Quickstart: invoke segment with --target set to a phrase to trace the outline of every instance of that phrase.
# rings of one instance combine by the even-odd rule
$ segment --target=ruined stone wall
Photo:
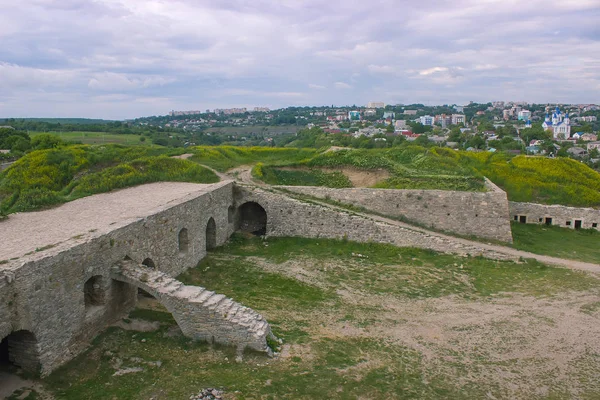
[[[244,306],[225,296],[198,286],[188,286],[176,280],[157,270],[153,270],[130,261],[124,261],[117,265],[113,272],[113,277],[118,280],[136,285],[151,294],[164,305],[173,316],[185,336],[199,340],[235,346],[242,352],[246,347],[259,351],[272,353],[267,344],[267,338],[272,336],[271,330],[267,321],[255,311]]]
[[[321,198],[328,198],[341,202],[362,207],[368,210],[384,215],[397,218],[402,218],[425,227],[465,235],[473,235],[478,237],[508,242],[512,242],[512,238],[509,219],[507,194],[492,183],[487,181],[488,192],[466,192],[435,190],[403,190],[358,188],[338,189],[319,187],[281,186],[281,188],[294,192]]]
[[[23,330],[31,331],[37,340],[42,374],[47,373],[74,357],[88,345],[89,341],[109,324],[123,317],[135,303],[136,288],[126,283],[114,281],[110,274],[111,266],[127,257],[139,263],[148,258],[152,259],[157,268],[170,276],[174,276],[195,265],[206,255],[206,225],[211,216],[216,222],[216,245],[222,245],[234,230],[230,208],[232,201],[232,181],[213,185],[214,190],[198,195],[191,195],[178,202],[166,205],[154,214],[143,217],[132,223],[115,224],[114,230],[107,233],[90,233],[81,238],[76,238],[52,248],[34,253],[0,266],[0,340],[12,332]],[[86,306],[84,296],[84,284],[95,276],[104,295],[103,304]],[[179,251],[178,234],[182,228],[187,228],[189,241],[187,251]]]
[[[600,210],[589,208],[583,208],[569,207],[557,205],[547,205],[531,203],[513,202],[509,202],[511,220],[519,222],[554,225],[562,227],[575,229],[576,225],[576,221],[581,221],[581,228],[586,229],[595,229],[600,230]]]
[[[402,247],[414,247],[462,255],[482,256],[502,260],[514,260],[518,257],[496,252],[474,242],[467,244],[456,241],[451,238],[446,238],[441,235],[433,235],[423,232],[417,228],[413,229],[381,222],[349,212],[339,211],[323,206],[290,198],[278,193],[256,188],[244,187],[239,187],[236,194],[235,201],[238,206],[248,202],[255,202],[259,204],[267,211],[267,236],[322,238],[347,239],[353,241],[387,243]]]

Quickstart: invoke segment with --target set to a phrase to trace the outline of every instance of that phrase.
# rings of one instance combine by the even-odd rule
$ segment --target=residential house
[[[582,157],[586,155],[587,155],[587,150],[579,147],[574,147],[567,149],[567,153],[573,156],[578,157]]]
[[[589,151],[593,149],[596,149],[600,151],[600,141],[595,141],[587,144],[587,150]]]
[[[452,114],[451,119],[451,124],[453,125],[464,124],[465,122],[465,115],[463,114]]]
[[[404,120],[396,120],[394,126],[395,124],[395,130],[399,131],[400,130],[406,129],[407,125],[406,121]]]
[[[581,140],[586,141],[596,141],[598,140],[598,136],[595,134],[589,133],[585,133],[580,136]]]

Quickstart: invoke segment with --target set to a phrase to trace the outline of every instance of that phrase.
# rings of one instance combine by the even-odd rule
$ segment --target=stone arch
[[[267,214],[264,208],[259,204],[255,202],[247,202],[238,207],[239,225],[238,230],[261,236],[266,234],[267,224]]]
[[[100,306],[105,304],[106,298],[106,288],[104,279],[101,275],[93,276],[86,281],[84,285],[84,302],[86,309],[90,309],[91,307]]]
[[[145,265],[147,267],[152,269],[156,269],[156,265],[152,259],[150,258],[145,258],[142,262],[141,264]]]
[[[0,339],[0,365],[6,365],[20,368],[28,372],[36,374],[40,372],[40,367],[38,343],[34,334],[27,330],[20,330],[11,333],[7,337]]]
[[[217,245],[217,239],[216,224],[214,218],[211,217],[208,221],[206,227],[206,250],[214,249]]]
[[[178,245],[179,251],[183,253],[187,252],[189,248],[189,244],[188,231],[186,228],[182,228],[179,232],[178,237]]]

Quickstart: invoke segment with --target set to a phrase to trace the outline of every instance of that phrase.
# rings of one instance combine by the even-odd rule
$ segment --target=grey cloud
[[[390,102],[457,102],[515,98],[533,101],[599,101],[589,89],[600,87],[600,32],[598,25],[600,6],[596,0],[564,1],[475,0],[399,2],[393,0],[365,2],[310,0],[299,1],[187,0],[162,1],[130,0],[25,0],[18,3],[0,0],[0,89],[0,117],[50,111],[63,116],[76,115],[115,118],[164,113],[173,108],[202,108],[263,105],[275,107],[302,104],[363,104],[375,98]],[[43,104],[48,94],[63,96],[51,110]],[[345,90],[315,90],[324,87]]]

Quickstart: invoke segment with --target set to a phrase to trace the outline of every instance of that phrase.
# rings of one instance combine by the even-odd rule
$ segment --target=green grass
[[[340,172],[327,172],[317,169],[284,169],[266,166],[259,162],[252,170],[253,176],[264,181],[266,183],[273,185],[311,186],[322,186],[336,188],[342,188],[353,187],[352,183],[347,176]]]
[[[224,388],[230,398],[241,399],[353,399],[361,396],[374,399],[463,399],[484,398],[491,392],[497,399],[511,396],[495,383],[469,377],[484,367],[520,369],[523,363],[490,360],[481,348],[476,359],[463,360],[463,354],[444,352],[446,369],[431,368],[420,351],[404,346],[376,333],[368,334],[370,327],[403,325],[405,316],[401,313],[392,321],[382,319],[382,310],[362,301],[348,301],[338,290],[357,293],[358,298],[394,298],[403,301],[420,301],[453,295],[478,304],[493,294],[507,296],[509,292],[551,299],[555,295],[570,291],[598,290],[598,281],[585,274],[531,263],[519,264],[474,258],[463,258],[415,249],[402,249],[387,245],[330,240],[290,238],[272,238],[267,241],[243,235],[234,235],[228,245],[210,252],[206,259],[180,277],[185,283],[201,285],[232,297],[266,315],[276,335],[284,339],[284,344],[298,350],[291,356],[271,359],[257,353],[246,353],[241,363],[235,362],[235,349],[198,343],[181,336],[166,335],[175,325],[173,318],[166,312],[137,309],[128,317],[161,322],[158,332],[134,332],[111,328],[97,338],[89,350],[52,374],[44,383],[60,399],[184,399],[206,387]],[[585,367],[579,374],[592,399],[596,393],[592,384],[597,365],[592,357],[576,361]],[[299,263],[308,274],[315,274],[314,283],[294,279],[293,263]],[[143,367],[142,372],[113,377],[117,360],[121,360],[121,367]],[[336,322],[362,330],[360,334],[343,334],[332,328]],[[598,305],[590,304],[581,312],[594,313]],[[549,396],[560,394],[561,387],[550,387]],[[280,270],[265,269],[265,263]],[[458,376],[465,378],[466,382],[457,383]],[[530,368],[536,368],[534,359]]]
[[[150,182],[165,181],[180,181],[200,183],[213,183],[219,180],[214,173],[193,162],[169,157],[175,154],[181,154],[182,150],[171,150],[163,148],[110,145],[95,146],[89,145],[73,145],[52,149],[40,150],[29,153],[0,174],[0,214],[8,214],[13,212],[33,210],[69,201],[89,195]]]
[[[275,157],[269,160],[255,159],[272,168],[287,166],[308,167],[314,171],[323,168],[336,168],[346,166],[365,170],[384,169],[390,171],[391,177],[377,184],[378,188],[397,189],[433,189],[467,191],[484,191],[483,176],[487,177],[507,192],[510,201],[533,202],[545,204],[559,204],[580,207],[600,207],[600,174],[582,163],[566,158],[553,159],[542,157],[519,156],[513,157],[503,153],[475,152],[456,151],[448,148],[424,148],[409,143],[396,148],[386,149],[358,149],[314,154],[310,157],[298,160],[286,159],[283,163]],[[290,178],[286,176],[271,176],[270,180],[279,184],[286,179],[307,185],[316,180],[314,174]]]
[[[79,142],[83,144],[108,144],[110,143],[126,145],[141,145],[150,146],[153,142],[148,138],[143,142],[140,141],[140,135],[130,134],[113,134],[101,132],[79,132],[75,131],[73,132],[31,132],[29,133],[32,138],[38,135],[48,133],[58,136],[64,141],[73,142]]]
[[[527,224],[512,222],[511,227],[514,241],[513,246],[518,249],[534,253],[600,264],[600,232],[593,229],[585,229],[577,230],[545,225]]]
[[[313,149],[298,149],[282,148],[260,147],[244,147],[222,146],[197,146],[186,150],[194,155],[191,160],[210,167],[222,172],[243,165],[254,164],[258,162],[284,164],[294,164],[312,157],[317,154],[317,150]]]
[[[235,234],[228,244],[215,252],[215,257],[207,258],[200,267],[189,271],[200,282],[236,298],[241,297],[259,308],[261,304],[248,297],[248,287],[264,287],[251,279],[263,276],[262,272],[247,262],[242,257],[262,257],[271,262],[280,264],[287,261],[308,258],[319,261],[323,264],[338,264],[346,266],[340,269],[332,268],[320,272],[322,283],[332,290],[342,283],[376,294],[384,293],[401,298],[426,298],[456,295],[468,298],[484,297],[505,292],[516,292],[533,296],[550,296],[565,290],[587,290],[599,284],[595,279],[590,280],[586,273],[559,268],[548,267],[533,260],[522,263],[495,261],[479,257],[471,258],[462,258],[414,248],[398,248],[391,245],[372,243],[358,243],[341,240],[294,238],[270,238],[266,245],[260,238],[247,238]],[[288,292],[287,286],[273,283],[265,286],[270,288],[282,288],[283,292]],[[219,259],[219,253],[241,257],[233,261],[229,258]],[[183,280],[189,283],[195,281],[186,275]]]

